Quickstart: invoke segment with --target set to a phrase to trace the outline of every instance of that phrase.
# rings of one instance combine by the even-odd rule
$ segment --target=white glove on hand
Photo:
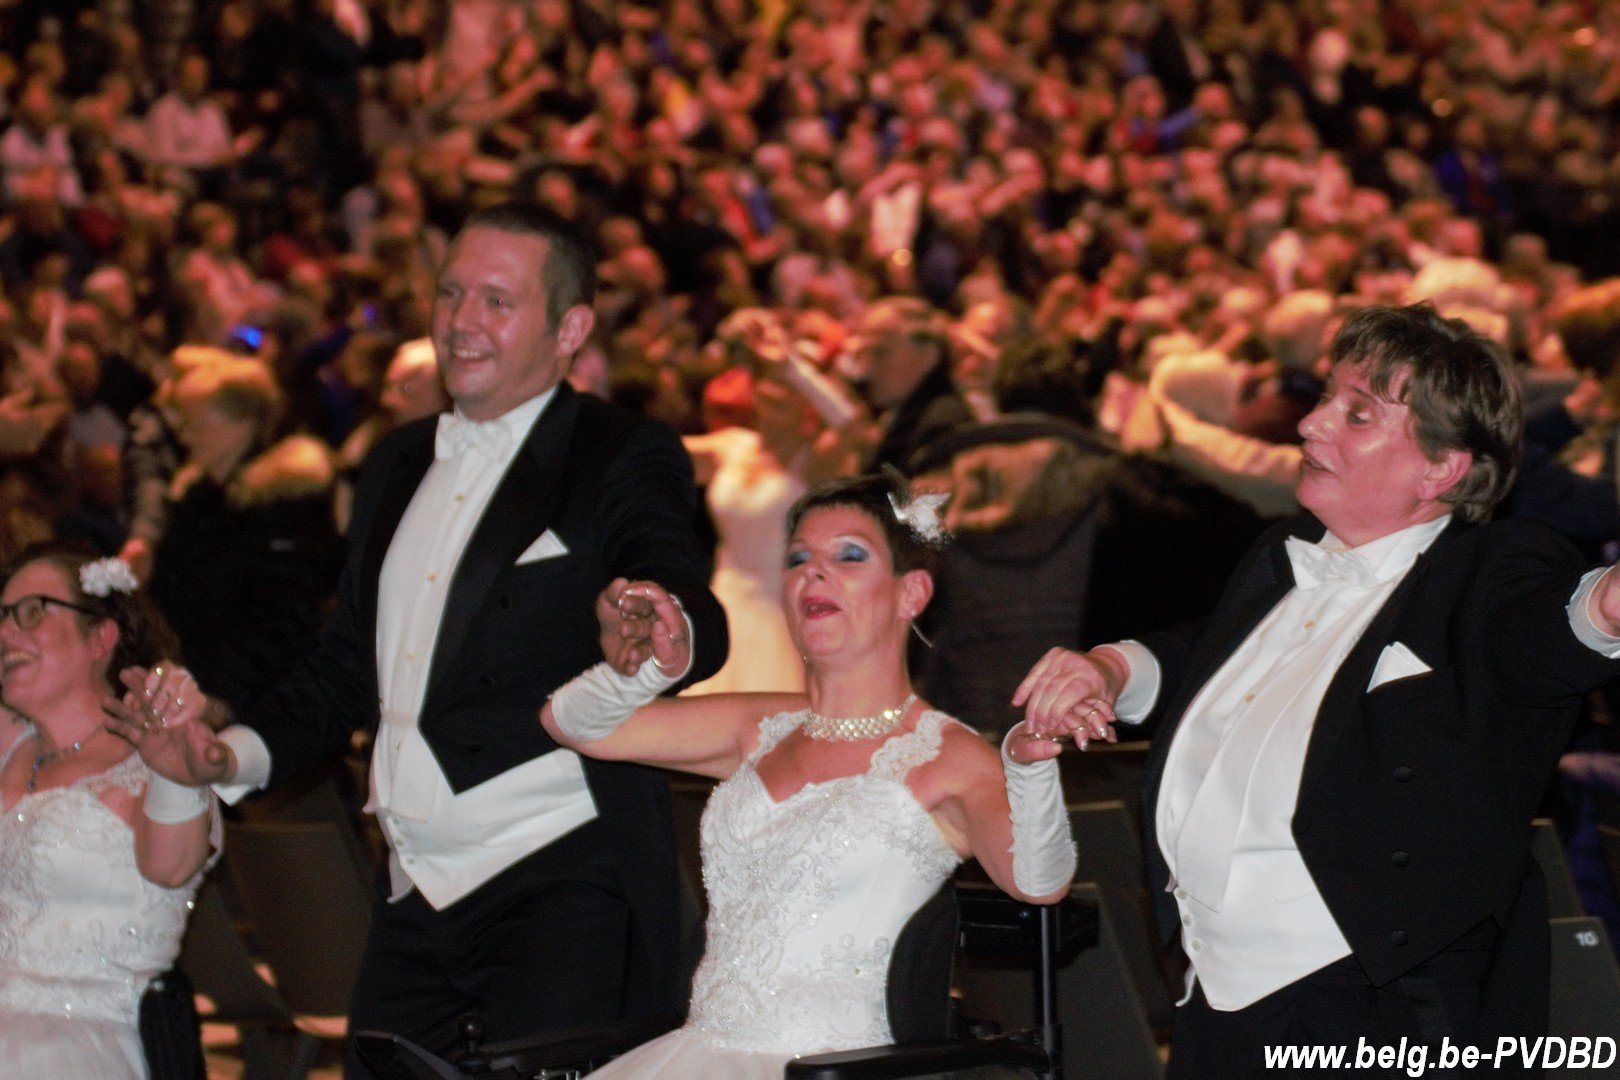
[[[650,661],[642,663],[634,676],[623,676],[604,660],[577,676],[555,691],[551,699],[553,721],[568,738],[583,742],[592,742],[607,737],[637,709],[653,700],[678,681],[678,675],[668,675]]]
[[[1005,738],[1001,753],[1006,781],[1012,831],[1013,879],[1018,888],[1029,896],[1043,896],[1059,891],[1071,881],[1077,865],[1077,857],[1062,791],[1059,765],[1056,757],[1024,765],[1009,757]]]

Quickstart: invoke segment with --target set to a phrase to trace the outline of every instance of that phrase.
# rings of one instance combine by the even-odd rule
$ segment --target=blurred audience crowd
[[[1620,7],[1527,0],[265,0],[10,0],[0,18],[0,555],[52,534],[125,555],[152,583],[206,691],[235,699],[274,679],[307,645],[334,577],[348,477],[387,427],[443,408],[425,336],[438,255],[468,209],[503,198],[532,198],[592,226],[601,251],[598,329],[570,375],[576,385],[665,418],[688,436],[703,472],[732,500],[769,475],[773,506],[818,477],[887,463],[952,485],[951,525],[1004,540],[970,545],[970,556],[1030,585],[1021,568],[1108,551],[1041,624],[1001,625],[988,596],[956,603],[964,624],[935,627],[969,655],[985,626],[1043,647],[1145,629],[1130,619],[1176,615],[1111,595],[1163,527],[1199,529],[1213,587],[1261,518],[1291,510],[1297,421],[1318,396],[1323,343],[1341,313],[1362,303],[1430,301],[1495,337],[1522,365],[1532,408],[1531,443],[1514,511],[1551,520],[1595,553],[1620,536],[1614,465],[1620,290],[1600,283],[1620,271]],[[748,514],[715,507],[719,541]]]

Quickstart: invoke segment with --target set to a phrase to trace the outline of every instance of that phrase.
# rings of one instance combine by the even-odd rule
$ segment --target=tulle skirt
[[[734,1050],[714,1046],[684,1027],[642,1045],[591,1073],[592,1080],[755,1080],[781,1080],[783,1068],[791,1056],[778,1053]]]
[[[115,1022],[6,1011],[0,1013],[0,1080],[42,1080],[46,1078],[84,1078],[88,1080],[146,1080],[147,1071],[138,1033],[133,1026]]]

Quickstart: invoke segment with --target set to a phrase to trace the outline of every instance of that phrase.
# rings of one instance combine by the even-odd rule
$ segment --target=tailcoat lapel
[[[499,575],[514,564],[521,552],[550,526],[561,504],[568,447],[572,439],[578,414],[578,400],[565,382],[541,414],[496,489],[463,554],[448,593],[431,664],[423,715],[431,713],[436,693],[442,690],[447,673],[452,669],[468,633]]]
[[[1157,783],[1168,755],[1172,739],[1194,697],[1242,644],[1259,623],[1294,586],[1292,567],[1287,558],[1283,541],[1280,537],[1264,557],[1254,560],[1247,581],[1231,592],[1232,604],[1222,603],[1211,618],[1187,663],[1186,671],[1164,716],[1165,728],[1155,735],[1147,770],[1156,797]],[[1312,523],[1317,535],[1312,540],[1320,538],[1321,528]]]
[[[1396,640],[1398,631],[1403,641],[1419,655],[1434,661],[1443,656],[1445,627],[1442,623],[1407,620],[1403,627],[1402,620],[1423,586],[1451,575],[1466,574],[1466,568],[1447,558],[1445,553],[1470,526],[1454,518],[1425,552],[1421,553],[1351,649],[1325,693],[1313,729],[1304,768],[1304,780],[1310,780],[1313,764],[1342,750],[1344,741],[1361,731],[1362,705],[1382,651]]]
[[[362,592],[364,624],[371,632],[367,640],[374,640],[378,605],[379,584],[383,563],[399,524],[433,460],[435,427],[432,421],[423,421],[402,435],[405,441],[400,453],[396,456],[385,479],[373,514],[365,525],[366,535],[360,563],[359,585]]]

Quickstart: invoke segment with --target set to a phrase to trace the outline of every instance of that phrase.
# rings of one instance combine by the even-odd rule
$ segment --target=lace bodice
[[[772,800],[755,770],[755,763],[809,715],[804,711],[774,715],[761,721],[758,747],[735,774],[715,788],[700,823],[704,873],[710,906],[706,955],[696,974],[688,1028],[719,1047],[791,1053],[848,1048],[890,1041],[884,997],[886,973],[894,941],[909,917],[962,861],[904,782],[911,769],[936,757],[948,717],[930,709],[911,732],[895,736],[878,748],[866,773],[811,784],[779,803]]]
[[[178,889],[168,889],[145,880],[136,868],[132,829],[99,799],[99,793],[116,787],[137,794],[144,790],[148,773],[138,756],[132,755],[110,769],[70,785],[27,794],[0,819],[0,1015],[24,1012],[134,1024],[139,997],[152,977],[169,968],[177,954],[196,881]]]

